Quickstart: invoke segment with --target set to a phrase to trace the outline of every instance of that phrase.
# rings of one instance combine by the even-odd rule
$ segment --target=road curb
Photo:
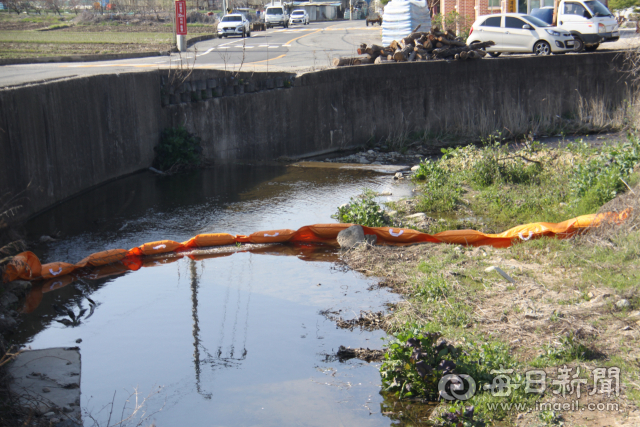
[[[90,62],[116,60],[137,58],[159,56],[165,56],[169,54],[169,50],[164,52],[145,52],[121,54],[74,55],[50,57],[28,58],[0,59],[0,66],[5,65],[33,64],[46,63],[80,62]]]

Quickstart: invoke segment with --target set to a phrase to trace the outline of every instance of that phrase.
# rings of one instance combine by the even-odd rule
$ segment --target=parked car
[[[485,49],[492,56],[496,57],[503,53],[533,53],[537,55],[561,54],[574,50],[574,40],[572,35],[565,30],[554,27],[539,19],[529,15],[513,13],[503,13],[505,14],[485,15],[473,23],[467,43],[468,44],[490,41],[496,42],[494,46]]]
[[[575,51],[594,51],[599,47],[600,43],[607,42],[613,42],[619,40],[619,29],[618,22],[613,15],[600,1],[596,0],[575,1],[560,1],[558,8],[558,14],[557,23],[560,28],[568,31],[575,37]],[[553,18],[553,7],[533,8],[530,14],[550,24]]]
[[[266,8],[265,13],[265,22],[267,29],[275,26],[281,26],[284,28],[288,28],[289,22],[289,18],[287,14],[286,9],[280,4],[276,4],[274,5],[270,5]]]
[[[299,10],[294,10],[291,14],[289,20],[289,25],[292,25],[298,23],[298,24],[307,25],[309,24],[309,17],[308,13],[304,10],[302,9],[297,9]]]
[[[244,15],[240,14],[229,14],[224,16],[218,24],[218,37],[227,37],[231,35],[239,35],[242,37],[251,37],[250,26],[248,19]]]

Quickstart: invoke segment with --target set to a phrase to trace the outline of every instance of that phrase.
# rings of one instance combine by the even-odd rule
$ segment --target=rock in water
[[[357,245],[365,241],[364,231],[362,227],[358,225],[354,225],[344,230],[340,231],[337,237],[338,242],[341,248],[347,249],[352,248]]]

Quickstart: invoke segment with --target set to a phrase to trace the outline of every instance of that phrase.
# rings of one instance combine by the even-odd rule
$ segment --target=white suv
[[[309,18],[308,14],[305,10],[301,9],[297,9],[299,10],[294,10],[291,14],[289,20],[289,25],[292,25],[298,23],[304,25],[308,25],[309,23]]]
[[[501,53],[533,53],[537,55],[544,55],[565,53],[574,49],[574,37],[567,31],[557,27],[552,27],[544,21],[529,15],[512,13],[485,15],[476,21],[472,26],[467,43],[469,45],[480,42],[493,41],[495,45],[485,49],[492,56],[497,56]]]
[[[230,35],[239,35],[242,37],[251,37],[250,28],[250,24],[247,18],[242,14],[228,14],[230,15],[225,15],[219,23],[217,29],[219,37],[226,37]]]

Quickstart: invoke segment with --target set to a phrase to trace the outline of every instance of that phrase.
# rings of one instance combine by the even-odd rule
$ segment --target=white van
[[[619,38],[619,29],[617,21],[611,12],[599,0],[563,0],[559,2],[558,11],[557,26],[568,31],[575,37],[575,51],[594,51],[599,47],[600,43],[617,41]],[[550,6],[532,10],[530,14],[550,24],[553,16],[553,7]]]
[[[272,5],[267,6],[265,13],[265,22],[267,29],[275,26],[281,26],[284,28],[288,28],[289,22],[289,17],[286,10],[282,4],[277,3]]]

